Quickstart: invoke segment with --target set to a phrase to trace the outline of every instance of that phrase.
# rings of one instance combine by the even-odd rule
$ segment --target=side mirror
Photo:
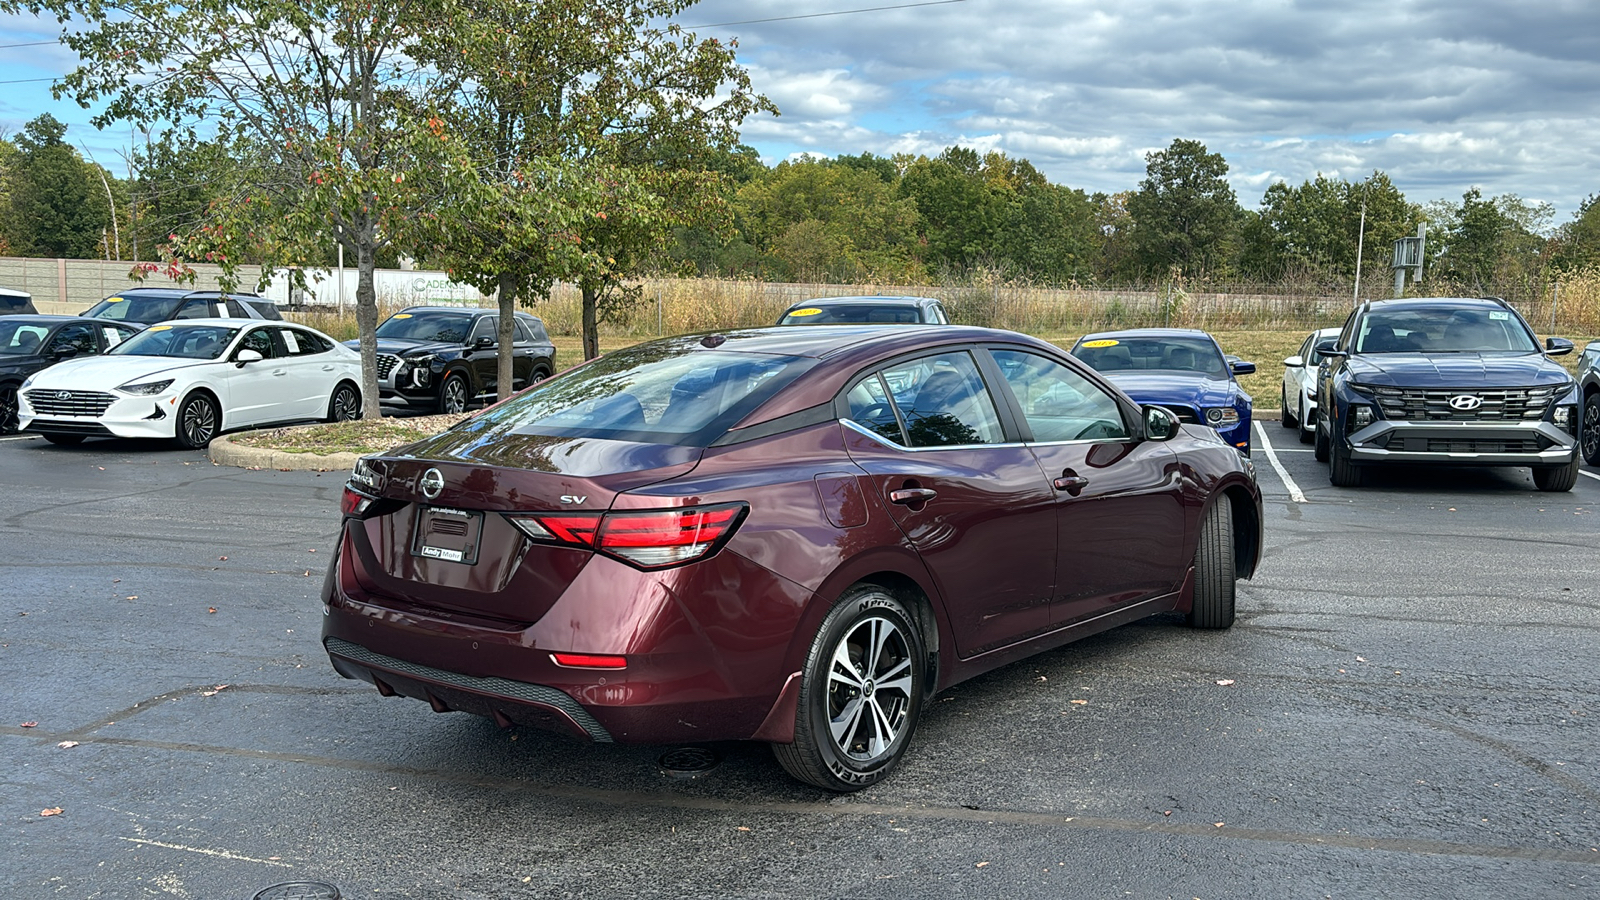
[[[1315,346],[1316,353],[1324,357],[1344,358],[1348,356],[1347,352],[1336,349],[1337,338],[1325,338],[1317,342]]]
[[[472,344],[472,348],[476,350],[482,350],[494,348],[496,345],[496,340],[491,337],[480,337]]]
[[[68,345],[64,345],[53,348],[48,355],[52,360],[59,361],[72,358],[79,354],[78,348]]]
[[[1164,407],[1156,406],[1143,406],[1144,435],[1148,440],[1160,442],[1170,440],[1179,433],[1179,422],[1176,416]]]
[[[235,365],[239,368],[244,368],[247,363],[258,362],[264,359],[263,355],[258,351],[251,349],[242,349],[235,355]]]
[[[1294,355],[1286,358],[1283,362],[1283,365],[1288,368],[1302,368],[1305,364],[1304,358],[1298,355]]]
[[[1554,356],[1565,355],[1571,353],[1575,346],[1573,342],[1567,339],[1556,337],[1546,338],[1545,345],[1547,356]]]
[[[1231,364],[1231,370],[1234,375],[1246,375],[1256,373],[1256,365],[1252,362],[1234,360]]]

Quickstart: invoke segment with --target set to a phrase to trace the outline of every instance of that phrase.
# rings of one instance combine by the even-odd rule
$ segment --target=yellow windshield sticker
[[[824,310],[817,308],[804,308],[791,311],[788,315],[791,317],[807,317],[821,314]]]
[[[1105,348],[1119,345],[1120,341],[1109,339],[1086,341],[1082,346],[1085,348]]]
[[[154,325],[145,330],[152,332],[157,332],[169,330],[174,326],[168,325]]]
[[[106,298],[105,302],[112,303],[117,303],[124,302],[125,298],[119,297],[110,297]]]
[[[397,319],[408,319],[412,317],[412,314],[404,313],[399,314],[395,314],[392,318]]]

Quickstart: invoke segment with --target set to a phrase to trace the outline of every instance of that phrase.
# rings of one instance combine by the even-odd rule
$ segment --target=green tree
[[[917,254],[917,212],[911,200],[895,196],[894,185],[883,180],[881,169],[849,162],[804,158],[782,163],[740,189],[734,200],[739,230],[753,246],[763,248],[768,255],[768,274],[777,279],[808,281],[913,280],[923,272]]]
[[[1557,237],[1558,247],[1554,255],[1554,264],[1564,270],[1600,267],[1600,193],[1589,196],[1581,203],[1572,220],[1559,229]]]
[[[92,258],[105,255],[103,241],[113,222],[101,170],[84,161],[65,140],[67,127],[46,112],[28,123],[15,140],[16,153],[8,168],[8,200],[5,225],[6,239],[15,252],[39,257]]]
[[[950,147],[934,159],[919,157],[908,166],[900,181],[899,194],[914,202],[922,223],[922,238],[926,245],[926,260],[930,268],[962,271],[981,264],[998,262],[996,241],[1007,215],[1007,196],[992,186],[985,177],[982,157],[972,148]]]
[[[63,78],[56,90],[84,104],[103,103],[96,125],[124,119],[141,126],[203,123],[222,150],[241,162],[235,179],[218,191],[203,223],[167,251],[177,259],[212,259],[233,270],[245,252],[258,252],[267,269],[298,266],[325,255],[325,241],[337,241],[355,260],[358,276],[356,304],[363,364],[364,415],[379,416],[375,357],[376,295],[373,275],[379,253],[404,240],[422,216],[447,216],[476,202],[471,183],[458,177],[466,168],[442,123],[427,116],[428,103],[454,90],[448,75],[419,63],[411,52],[422,35],[469,17],[459,0],[207,0],[176,5],[160,0],[0,0],[4,11],[50,11],[68,23],[60,40],[80,56],[80,66]]]
[[[1097,223],[1098,206],[1083,191],[1045,182],[1029,180],[1018,190],[1009,190],[1006,215],[997,239],[998,254],[1015,271],[1055,284],[1092,280],[1101,244]]]
[[[430,61],[443,71],[459,73],[462,86],[447,109],[469,140],[480,180],[500,198],[469,221],[473,240],[453,252],[454,269],[477,281],[491,280],[501,293],[501,340],[509,342],[510,310],[519,291],[542,296],[556,277],[576,280],[582,296],[583,340],[586,357],[598,356],[598,322],[628,306],[639,290],[624,284],[658,261],[677,230],[727,221],[721,175],[711,167],[738,144],[738,126],[749,113],[774,108],[751,88],[747,73],[735,61],[735,44],[689,34],[668,21],[691,5],[691,0],[619,0],[602,4],[577,0],[473,0],[466,23],[421,42]]]
[[[1406,200],[1385,174],[1377,170],[1363,182],[1353,183],[1320,175],[1295,187],[1281,181],[1270,186],[1264,194],[1258,216],[1246,223],[1241,235],[1241,263],[1245,269],[1265,278],[1278,278],[1289,275],[1344,278],[1353,277],[1357,247],[1364,247],[1363,271],[1377,273],[1388,266],[1393,240],[1414,233],[1421,216],[1420,209]]]
[[[1201,277],[1226,273],[1235,253],[1238,231],[1243,218],[1232,188],[1225,179],[1229,166],[1221,154],[1208,152],[1202,142],[1176,138],[1166,149],[1146,154],[1147,175],[1127,204],[1133,223],[1133,252],[1137,267],[1146,274],[1160,275],[1174,269],[1186,275]]]
[[[1553,214],[1549,204],[1531,203],[1511,193],[1486,199],[1475,186],[1464,193],[1460,205],[1441,201],[1431,205],[1430,253],[1436,279],[1453,282],[1464,290],[1480,294],[1495,293],[1531,297],[1544,281],[1543,238],[1539,233],[1546,228]]]

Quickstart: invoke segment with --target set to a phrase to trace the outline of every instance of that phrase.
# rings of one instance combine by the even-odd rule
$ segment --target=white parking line
[[[1256,432],[1260,438],[1261,443],[1271,465],[1285,485],[1289,492],[1292,501],[1298,503],[1308,503],[1306,497],[1281,463],[1263,427],[1257,421]]]
[[[1600,475],[1593,473],[1585,471],[1580,470],[1579,474],[1596,480],[1600,480]]]
[[[20,435],[16,436],[0,437],[0,442],[11,441],[32,440],[37,437],[34,435]]]

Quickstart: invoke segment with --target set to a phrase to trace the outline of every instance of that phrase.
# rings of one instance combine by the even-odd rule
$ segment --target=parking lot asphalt
[[[1,897],[245,899],[271,883],[312,880],[336,884],[347,898],[790,897],[1575,897],[1600,895],[1600,474],[1589,469],[1571,494],[1539,494],[1524,470],[1384,471],[1364,489],[1337,489],[1292,432],[1261,422],[1255,458],[1267,504],[1267,555],[1254,581],[1241,583],[1238,625],[1224,633],[1192,632],[1170,617],[1139,622],[969,681],[936,697],[900,770],[886,783],[848,797],[826,796],[788,780],[760,744],[716,744],[721,765],[696,779],[670,778],[657,763],[664,748],[587,744],[382,696],[331,671],[319,645],[321,573],[336,534],[341,473],[253,471],[214,466],[203,454],[116,440],[60,449],[37,439],[0,439],[0,721]]]

